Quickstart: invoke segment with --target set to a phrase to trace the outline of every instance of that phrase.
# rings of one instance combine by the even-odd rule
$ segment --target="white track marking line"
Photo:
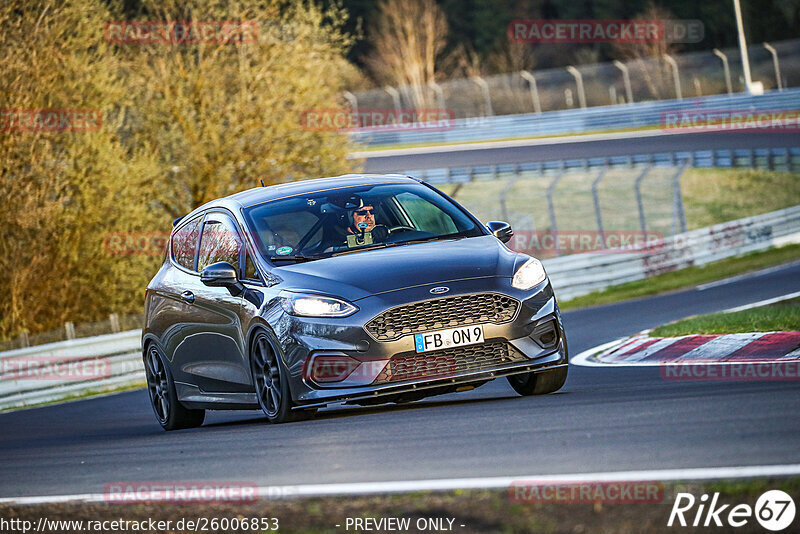
[[[392,149],[382,149],[355,151],[348,153],[348,159],[375,158],[424,154],[430,154],[492,149],[499,148],[511,148],[529,146],[537,146],[625,139],[635,139],[646,137],[681,135],[685,132],[666,132],[659,130],[640,131],[597,134],[588,134],[541,138],[531,138],[500,141],[469,142],[444,145],[426,146]]]
[[[701,345],[687,352],[682,356],[668,363],[675,363],[702,360],[709,362],[719,361],[720,360],[737,350],[762,337],[766,334],[762,332],[760,333],[742,333],[722,335],[712,339]]]
[[[273,499],[322,496],[381,494],[417,491],[444,491],[460,489],[494,489],[510,487],[512,483],[547,484],[559,483],[616,482],[630,482],[655,481],[666,482],[765,477],[800,476],[800,463],[799,464],[769,465],[729,467],[686,468],[543,475],[528,475],[470,478],[431,479],[425,480],[322,484],[258,486],[258,496],[262,499]],[[0,504],[22,504],[27,505],[78,502],[105,502],[106,496],[100,493],[85,493],[83,494],[2,498]]]
[[[764,306],[798,297],[800,297],[800,291],[791,293],[777,297],[772,298],[759,301],[749,304],[728,309],[724,310],[723,309],[723,313],[730,313],[734,312],[741,311]]]
[[[605,343],[586,350],[573,357],[570,357],[569,362],[572,365],[592,367],[613,367],[613,364],[607,363],[600,363],[594,359],[594,355],[608,350],[617,345],[620,345],[628,339],[627,336],[616,340]]]
[[[735,282],[751,277],[757,277],[779,271],[783,269],[789,268],[800,265],[800,261],[794,261],[789,263],[767,268],[760,270],[735,276],[721,280],[699,285],[695,287],[695,290],[702,291]]]

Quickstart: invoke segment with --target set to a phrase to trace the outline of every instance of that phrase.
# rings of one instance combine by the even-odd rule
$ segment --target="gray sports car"
[[[400,175],[348,175],[253,189],[205,204],[175,222],[165,260],[146,290],[143,355],[152,406],[160,424],[168,430],[202,425],[206,409],[259,409],[274,423],[300,419],[331,403],[366,404],[413,401],[427,396],[469,390],[503,375],[520,395],[548,394],[562,388],[568,373],[568,349],[557,303],[545,270],[539,260],[512,251],[504,245],[514,235],[508,223],[491,222],[484,226],[462,206],[429,184]]]

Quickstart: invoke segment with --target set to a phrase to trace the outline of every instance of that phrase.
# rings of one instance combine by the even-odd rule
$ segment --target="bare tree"
[[[439,57],[446,43],[448,28],[445,15],[433,0],[385,0],[380,4],[381,11],[376,24],[368,33],[374,46],[374,52],[366,61],[377,80],[382,83],[407,87],[415,107],[423,108],[431,102],[428,86],[430,82],[435,81],[436,68]]]
[[[643,42],[623,42],[615,43],[613,47],[617,57],[622,60],[632,61],[635,67],[641,74],[652,97],[656,99],[662,99],[672,96],[673,88],[672,70],[664,61],[664,56],[674,54],[680,47],[674,43],[667,41],[662,35],[662,39]],[[645,11],[634,17],[637,19],[667,21],[673,18],[672,13],[668,10],[651,2]]]

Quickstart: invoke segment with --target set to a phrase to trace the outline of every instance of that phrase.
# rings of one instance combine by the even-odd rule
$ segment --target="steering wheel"
[[[401,225],[397,226],[395,226],[388,229],[389,234],[392,234],[397,232],[406,231],[417,231],[417,229],[412,227]]]

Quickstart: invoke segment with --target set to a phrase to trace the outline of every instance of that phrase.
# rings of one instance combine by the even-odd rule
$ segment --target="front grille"
[[[366,330],[378,341],[389,341],[398,339],[404,335],[482,323],[502,323],[510,321],[515,317],[520,302],[509,296],[491,293],[484,294],[464,295],[435,299],[393,308],[377,316],[366,324]]]
[[[395,355],[372,383],[377,384],[428,378],[438,378],[457,375],[463,373],[490,369],[528,360],[529,359],[505,341],[496,341],[477,345],[460,347],[425,353],[408,352]]]

